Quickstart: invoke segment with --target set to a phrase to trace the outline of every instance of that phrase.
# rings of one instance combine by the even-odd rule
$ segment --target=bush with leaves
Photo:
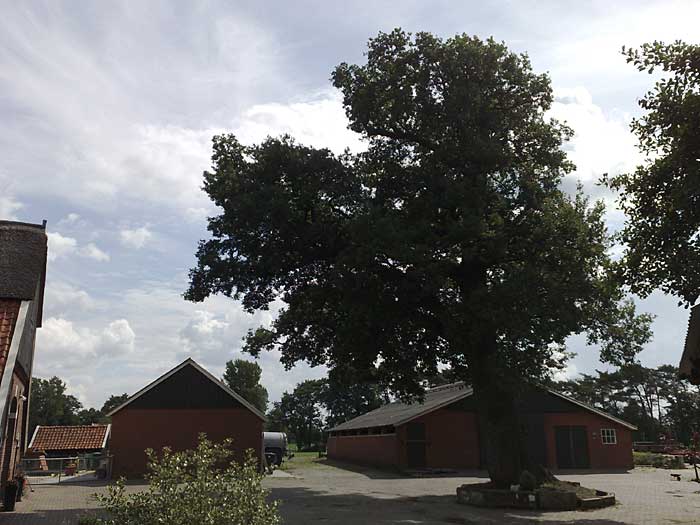
[[[101,507],[106,511],[106,517],[85,517],[80,522],[85,525],[193,525],[272,525],[280,523],[276,502],[267,501],[268,491],[261,486],[263,476],[259,471],[259,464],[252,451],[248,451],[245,460],[240,463],[233,460],[230,439],[218,444],[208,440],[205,435],[201,433],[197,449],[177,452],[164,448],[160,456],[150,449],[146,451],[149,461],[148,487],[145,491],[128,494],[123,479],[108,487],[108,493],[96,495]]]

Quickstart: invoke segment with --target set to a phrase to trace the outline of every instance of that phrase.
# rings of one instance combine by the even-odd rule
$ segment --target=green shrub
[[[651,466],[659,468],[674,469],[681,469],[685,468],[684,458],[682,456],[678,456],[663,454],[648,452],[633,452],[634,466]]]
[[[93,525],[272,525],[280,523],[276,502],[267,502],[268,491],[261,486],[263,476],[259,471],[259,462],[249,450],[245,462],[239,463],[232,460],[231,441],[227,440],[220,444],[214,444],[201,434],[197,449],[176,453],[165,447],[159,457],[151,450],[146,451],[149,461],[148,488],[144,491],[131,494],[126,493],[123,479],[108,487],[108,493],[95,495],[107,517],[84,517],[82,523]]]

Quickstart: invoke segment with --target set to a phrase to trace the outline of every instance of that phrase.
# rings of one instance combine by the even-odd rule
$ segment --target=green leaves
[[[504,388],[517,389],[524,379],[542,380],[561,362],[559,349],[570,334],[594,330],[598,342],[613,334],[612,325],[627,318],[615,315],[623,295],[613,275],[614,266],[607,255],[610,244],[600,203],[590,203],[580,191],[570,198],[558,186],[572,168],[561,146],[572,134],[564,124],[543,117],[553,101],[549,77],[533,72],[528,57],[510,52],[503,43],[462,35],[444,40],[427,33],[410,34],[398,29],[370,40],[366,64],[340,64],[333,73],[333,84],[341,90],[351,128],[363,135],[369,147],[364,153],[337,156],[326,150],[304,147],[285,135],[248,148],[231,135],[214,137],[213,169],[205,174],[205,189],[222,211],[209,222],[212,238],[200,244],[186,297],[198,301],[216,292],[240,299],[249,311],[283,305],[271,325],[249,333],[245,345],[252,354],[275,348],[288,368],[298,361],[359,372],[406,398],[422,394],[421,381],[447,365],[459,370],[465,380],[504,381]],[[640,346],[624,347],[619,336],[603,353],[612,359],[626,358]]]
[[[628,219],[619,237],[626,246],[624,277],[634,293],[645,296],[657,288],[680,297],[683,304],[693,305],[700,293],[700,47],[677,41],[671,44],[656,42],[645,44],[638,49],[622,49],[626,59],[640,71],[662,70],[663,76],[638,103],[645,112],[643,116],[633,120],[631,128],[638,138],[640,149],[648,159],[633,172],[604,179],[609,187],[620,192],[620,204]]]
[[[280,522],[276,502],[267,502],[268,491],[261,486],[263,476],[260,472],[258,461],[250,450],[242,463],[232,462],[231,439],[218,444],[210,441],[202,433],[196,450],[174,452],[167,448],[157,453],[152,450],[146,450],[149,460],[148,488],[144,491],[128,494],[123,479],[109,486],[107,495],[95,495],[108,516],[91,520],[96,525],[189,525],[193,524],[210,525],[274,525]]]
[[[266,412],[268,399],[268,392],[260,383],[262,369],[257,363],[248,361],[241,359],[227,361],[223,380],[229,387],[240,395],[264,414]]]

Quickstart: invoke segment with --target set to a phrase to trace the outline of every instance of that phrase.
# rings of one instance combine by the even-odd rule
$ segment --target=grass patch
[[[297,469],[322,466],[325,462],[325,458],[318,458],[318,452],[295,452],[293,458],[285,460],[279,468],[285,471],[291,471]]]

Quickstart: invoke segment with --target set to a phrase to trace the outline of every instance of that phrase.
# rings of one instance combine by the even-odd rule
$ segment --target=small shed
[[[243,458],[246,450],[251,449],[258,458],[262,458],[263,423],[266,417],[242,397],[190,358],[146,386],[108,414],[112,419],[110,452],[113,456],[113,475],[134,478],[142,477],[146,472],[146,449],[160,450],[164,447],[179,451],[196,448],[199,435],[204,432],[211,441],[220,442],[228,438],[232,438],[235,457],[239,460]]]
[[[331,429],[327,445],[328,458],[350,462],[402,469],[469,469],[486,468],[488,441],[480,429],[477,413],[477,402],[470,387],[460,382],[427,390],[422,403],[394,402],[341,424]],[[595,408],[556,392],[533,386],[519,398],[519,410],[530,459],[550,468],[628,469],[633,467],[632,450],[632,433],[636,427]]]
[[[104,452],[108,447],[111,425],[107,424],[95,424],[91,425],[59,426],[37,426],[33,434],[29,447],[29,451],[36,454],[42,452],[48,457],[71,457],[79,455],[98,453]]]

